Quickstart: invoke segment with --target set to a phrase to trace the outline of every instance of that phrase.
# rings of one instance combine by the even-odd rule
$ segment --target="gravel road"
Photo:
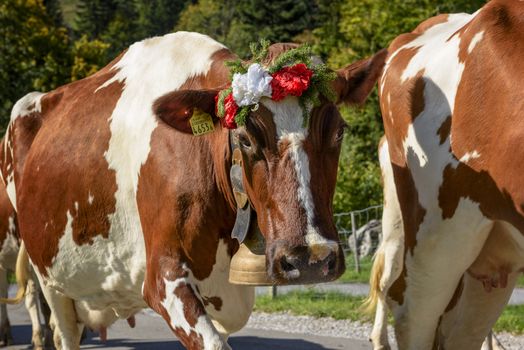
[[[264,350],[268,349],[287,350],[356,349],[371,349],[371,345],[367,340],[371,330],[371,325],[345,320],[336,320],[329,318],[315,318],[307,316],[296,316],[286,313],[275,313],[271,314],[254,312],[245,329],[229,338],[229,342],[234,350]],[[137,325],[135,329],[128,328],[126,321],[120,321],[114,324],[108,331],[108,341],[105,345],[101,343],[96,334],[91,334],[81,349],[139,350],[152,349],[158,350],[177,349],[184,349],[175,339],[173,335],[163,320],[151,310],[146,310],[137,315]],[[7,349],[18,350],[27,349],[31,336],[31,330],[29,317],[24,306],[20,305],[13,306],[8,305],[9,315],[13,329],[13,334],[16,344]],[[502,333],[496,335],[506,350],[524,349],[524,336],[514,336]],[[391,328],[389,332],[391,345],[396,349],[395,343],[392,337],[393,332]],[[268,291],[261,289],[259,293]]]
[[[303,319],[287,315],[281,316],[273,320],[270,315],[256,313],[246,328],[230,337],[229,344],[236,350],[322,350],[326,349],[357,350],[371,349],[370,344],[364,339],[352,339],[342,336],[337,336],[335,331],[321,335],[303,328],[307,333],[297,332],[299,324],[304,323]],[[108,340],[106,344],[102,344],[96,334],[89,334],[88,338],[80,348],[85,349],[129,350],[133,349],[142,350],[183,350],[182,346],[175,339],[163,319],[150,310],[146,310],[136,316],[137,325],[135,329],[131,329],[125,321],[117,321],[108,331]],[[27,350],[31,336],[31,330],[29,316],[23,306],[8,306],[12,327],[13,335],[16,345],[6,348],[10,350]],[[271,329],[267,323],[275,323],[278,318],[278,329]],[[286,317],[290,321],[286,324],[282,317]],[[259,325],[265,325],[265,328],[253,328]],[[329,329],[329,325],[325,325],[325,330]]]

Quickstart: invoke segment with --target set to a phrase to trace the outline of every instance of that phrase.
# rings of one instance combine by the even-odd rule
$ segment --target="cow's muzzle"
[[[268,251],[267,260],[268,273],[271,279],[277,284],[306,284],[328,282],[337,279],[345,270],[345,265],[343,252],[339,244],[335,243],[329,244],[318,244],[311,246],[304,245],[292,246],[283,242],[276,242],[271,245]]]

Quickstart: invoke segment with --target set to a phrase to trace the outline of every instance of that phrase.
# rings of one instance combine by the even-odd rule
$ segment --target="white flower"
[[[270,83],[272,78],[266,70],[258,63],[255,63],[249,66],[247,73],[243,74],[237,73],[233,75],[232,88],[233,97],[238,106],[247,106],[259,103],[260,98],[264,96],[271,97],[272,91]]]

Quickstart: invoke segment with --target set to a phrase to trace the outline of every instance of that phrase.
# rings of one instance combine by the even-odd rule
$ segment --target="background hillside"
[[[0,133],[5,130],[12,105],[27,92],[35,90],[47,91],[74,80],[80,79],[98,70],[133,42],[150,36],[161,35],[177,30],[188,30],[202,32],[222,42],[242,57],[247,57],[250,42],[265,38],[273,42],[292,41],[311,44],[317,54],[321,55],[332,68],[338,68],[371,54],[384,47],[397,35],[411,30],[421,21],[436,14],[451,12],[473,12],[483,5],[484,0],[291,0],[271,1],[249,0],[91,0],[1,0],[0,5]],[[343,108],[343,115],[351,127],[344,141],[335,201],[335,212],[348,211],[381,203],[380,174],[376,152],[378,141],[382,133],[382,124],[375,91],[366,105],[358,109]]]

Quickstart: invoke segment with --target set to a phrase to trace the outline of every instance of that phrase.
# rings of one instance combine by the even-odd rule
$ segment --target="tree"
[[[296,36],[315,26],[314,15],[316,11],[316,5],[314,1],[310,0],[303,0],[299,1],[293,0],[272,1],[242,0],[236,3],[237,14],[236,21],[233,23],[229,37],[232,46],[241,56],[245,56],[249,51],[249,44],[263,39],[267,39],[271,42],[292,42]]]
[[[107,62],[107,52],[110,46],[111,45],[96,39],[91,41],[90,42],[85,34],[73,44],[72,52],[73,62],[71,69],[71,79],[72,81],[80,79],[90,75],[94,73],[104,66]]]
[[[74,24],[75,34],[79,37],[86,35],[90,39],[95,39],[100,37],[105,31],[110,22],[114,17],[114,12],[116,11],[117,5],[114,0],[79,0],[76,10],[76,15]]]
[[[107,26],[101,34],[97,38],[111,45],[109,46],[108,53],[109,59],[113,59],[115,57],[132,44],[137,41],[143,39],[138,32],[138,29],[135,23],[138,17],[136,10],[132,2],[125,0],[115,0],[115,9],[113,13],[113,17],[109,22]]]
[[[136,8],[138,16],[136,21],[139,34],[144,37],[163,35],[170,32],[174,28],[178,21],[180,14],[190,2],[189,0],[136,0]]]
[[[55,26],[64,26],[64,24],[61,7],[60,2],[59,0],[43,0],[43,4],[49,17],[53,20]]]
[[[236,14],[235,2],[232,0],[200,0],[198,3],[187,6],[180,15],[179,21],[175,27],[176,31],[184,30],[187,31],[194,31],[209,35],[218,41],[230,47],[229,36],[231,26]]]
[[[195,31],[207,34],[226,45],[239,56],[246,58],[250,53],[249,46],[250,42],[256,42],[263,38],[267,39],[273,42],[293,41],[295,37],[308,29],[314,29],[316,4],[311,0],[297,1],[289,0],[274,2],[266,2],[255,0],[243,0],[239,1],[225,0],[214,1],[208,0],[201,0],[197,3],[188,6],[182,13],[175,29]]]
[[[3,0],[0,4],[0,108],[0,124],[3,132],[9,119],[11,109],[14,103],[25,94],[33,90],[47,91],[54,88],[69,80],[71,61],[68,49],[69,39],[65,28],[56,26],[53,20],[47,12],[41,0]]]

